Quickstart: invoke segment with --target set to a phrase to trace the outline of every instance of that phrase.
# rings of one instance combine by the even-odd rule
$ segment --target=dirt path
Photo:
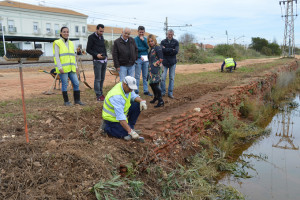
[[[43,91],[48,91],[51,86],[53,82],[53,79],[50,75],[43,72],[39,72],[39,69],[50,71],[51,67],[45,67],[39,68],[24,68],[24,78],[25,98],[36,96],[43,96]],[[0,69],[0,101],[7,100],[17,99],[21,98],[20,81],[20,77],[18,69]],[[183,74],[204,72],[207,71],[211,71],[220,69],[220,63],[208,63],[206,64],[178,65],[177,64],[176,73],[183,73]],[[238,67],[253,64],[260,63],[264,63],[271,62],[279,58],[265,58],[263,59],[250,59],[237,62]],[[86,75],[87,81],[91,87],[93,87],[94,73],[93,75],[92,65],[87,65],[89,66],[85,66],[86,70]],[[105,86],[113,85],[115,82],[115,77],[113,76],[107,71],[106,78],[104,85]],[[61,92],[59,90],[55,90],[55,93],[59,94]],[[86,88],[82,85],[81,89]]]

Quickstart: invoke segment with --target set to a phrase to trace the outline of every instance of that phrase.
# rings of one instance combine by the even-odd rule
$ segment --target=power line
[[[193,26],[191,24],[179,25],[172,26],[168,25],[168,17],[166,17],[166,20],[164,24],[165,25],[164,29],[167,36],[167,33],[169,29],[169,27],[186,27]]]

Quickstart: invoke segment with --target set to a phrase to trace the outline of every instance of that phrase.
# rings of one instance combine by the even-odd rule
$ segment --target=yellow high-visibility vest
[[[233,58],[229,58],[225,59],[225,65],[226,69],[228,67],[236,66],[235,65]]]
[[[126,97],[124,92],[122,88],[122,82],[116,84],[108,93],[105,98],[103,105],[102,114],[102,118],[105,120],[112,122],[118,122],[120,121],[116,119],[116,114],[114,108],[114,106],[110,103],[109,99],[113,96],[117,95],[121,95],[125,101],[124,112],[125,116],[127,116],[131,104],[130,99],[131,101],[131,92],[129,93],[128,98]],[[126,121],[128,122],[127,118]]]
[[[62,39],[58,39],[53,42],[53,55],[55,55],[55,44],[58,45],[59,49],[59,56],[62,67],[64,71],[64,73],[72,72],[76,72],[76,62],[74,48],[73,42],[69,40],[68,42],[69,44],[69,48],[67,47]],[[57,66],[57,62],[55,56],[54,57],[54,61],[56,68],[56,73],[60,73]]]

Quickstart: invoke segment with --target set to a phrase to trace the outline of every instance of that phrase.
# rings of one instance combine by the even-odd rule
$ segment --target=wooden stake
[[[22,96],[23,112],[24,118],[25,130],[26,142],[29,143],[29,138],[27,125],[26,114],[26,108],[25,104],[24,89],[23,79],[22,66],[22,59],[20,59],[19,62],[19,68],[20,76],[21,88]]]

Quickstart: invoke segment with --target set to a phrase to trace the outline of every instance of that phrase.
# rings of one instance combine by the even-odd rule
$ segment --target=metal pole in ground
[[[26,142],[29,143],[29,139],[28,130],[26,116],[26,108],[25,104],[24,89],[23,77],[22,68],[22,58],[20,58],[19,63],[20,80],[21,84],[22,101],[23,108],[24,122],[25,126],[25,130]]]
[[[4,51],[4,55],[6,55],[6,48],[5,41],[4,32],[3,21],[1,21],[1,24],[2,28],[1,26],[2,30],[2,35],[3,43]],[[2,20],[2,16],[0,19]]]

